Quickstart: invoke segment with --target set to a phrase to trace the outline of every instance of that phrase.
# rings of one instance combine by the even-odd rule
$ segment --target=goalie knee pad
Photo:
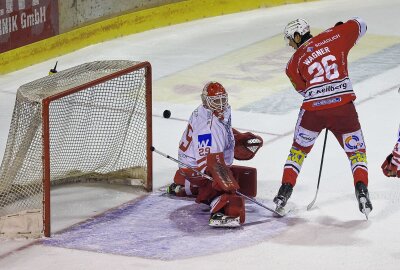
[[[235,178],[238,182],[240,187],[239,191],[245,195],[251,197],[256,197],[257,193],[257,169],[255,168],[243,166],[233,165],[230,168]]]

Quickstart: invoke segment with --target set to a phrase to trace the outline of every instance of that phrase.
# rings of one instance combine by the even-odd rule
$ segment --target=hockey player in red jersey
[[[333,27],[313,37],[310,32],[310,27],[307,21],[303,19],[298,19],[291,22],[284,28],[284,36],[289,46],[296,50],[287,65],[286,72],[296,91],[304,97],[295,129],[293,143],[284,168],[281,186],[274,200],[278,208],[284,207],[291,195],[304,160],[312,148],[318,136],[323,129],[327,129],[333,133],[347,155],[349,160],[353,176],[356,196],[360,211],[367,215],[372,210],[372,206],[367,188],[368,184],[368,176],[366,152],[366,148],[357,113],[353,102],[356,98],[348,72],[347,56],[350,50],[367,31],[367,26],[361,18],[353,18],[344,23],[340,22]]]
[[[228,103],[228,95],[224,87],[219,82],[209,82],[204,87],[201,95],[202,103],[192,114],[187,127],[182,136],[179,146],[178,155],[179,161],[203,173],[208,173],[213,179],[212,183],[193,170],[181,166],[176,172],[173,183],[167,188],[167,193],[180,197],[187,196],[196,197],[196,202],[211,205],[211,216],[209,224],[212,226],[237,227],[245,221],[244,199],[234,193],[238,190],[245,195],[252,197],[256,197],[256,168],[232,165],[234,158],[241,160],[248,160],[254,157],[263,142],[260,137],[248,132],[241,133],[231,127],[231,109]]]
[[[400,178],[400,128],[399,126],[398,137],[398,138],[393,150],[391,154],[388,155],[381,167],[383,172],[385,176],[390,177],[395,177]]]

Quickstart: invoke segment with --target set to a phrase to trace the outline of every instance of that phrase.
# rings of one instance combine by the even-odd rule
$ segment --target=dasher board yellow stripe
[[[175,103],[190,104],[198,104],[200,100],[199,96],[205,83],[209,81],[217,81],[223,84],[228,91],[229,97],[229,102],[234,109],[239,109],[274,94],[284,90],[291,89],[292,86],[285,73],[286,64],[294,52],[293,49],[285,45],[282,34],[281,34],[227,54],[212,60],[177,73],[154,82],[153,93],[153,100],[158,101],[167,101]],[[353,63],[359,60],[364,59],[373,54],[378,53],[396,44],[400,45],[400,37],[396,36],[387,36],[368,34],[361,39],[349,53],[349,64]],[[376,73],[383,72],[385,70],[377,70]],[[316,33],[322,31],[317,29]]]
[[[161,27],[199,19],[209,17],[272,6],[311,1],[315,0],[210,0],[189,0],[139,11],[102,21],[86,26],[31,44],[0,54],[0,75],[13,71],[71,52],[90,45],[119,37]]]

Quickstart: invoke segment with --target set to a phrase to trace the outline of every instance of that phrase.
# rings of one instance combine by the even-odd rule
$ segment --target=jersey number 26
[[[325,82],[325,76],[327,80],[331,80],[335,79],[339,77],[338,66],[335,62],[337,58],[333,55],[327,55],[321,59],[321,62],[315,62],[311,65],[309,66],[308,71],[310,75],[314,74],[313,78],[310,82],[310,84],[318,83],[321,82]]]

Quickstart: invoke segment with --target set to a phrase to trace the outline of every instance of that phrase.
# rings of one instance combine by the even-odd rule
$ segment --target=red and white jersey
[[[351,82],[348,76],[347,58],[349,50],[356,44],[354,43],[366,33],[367,27],[364,21],[359,18],[353,18],[345,23],[329,29],[310,39],[300,46],[287,64],[286,73],[295,88],[304,98],[302,108],[306,110],[319,110],[336,107],[344,104],[356,99]]]
[[[234,155],[234,149],[235,143],[231,125],[231,109],[229,105],[224,112],[224,120],[221,120],[216,117],[211,110],[207,109],[201,104],[192,114],[189,120],[188,126],[183,134],[179,145],[178,156],[180,161],[203,172],[206,167],[206,163],[207,155],[211,153],[223,153],[226,164],[229,166],[233,163]]]
[[[391,162],[399,168],[400,168],[400,128],[399,126],[398,137],[397,142],[392,152],[393,156],[392,160]]]

